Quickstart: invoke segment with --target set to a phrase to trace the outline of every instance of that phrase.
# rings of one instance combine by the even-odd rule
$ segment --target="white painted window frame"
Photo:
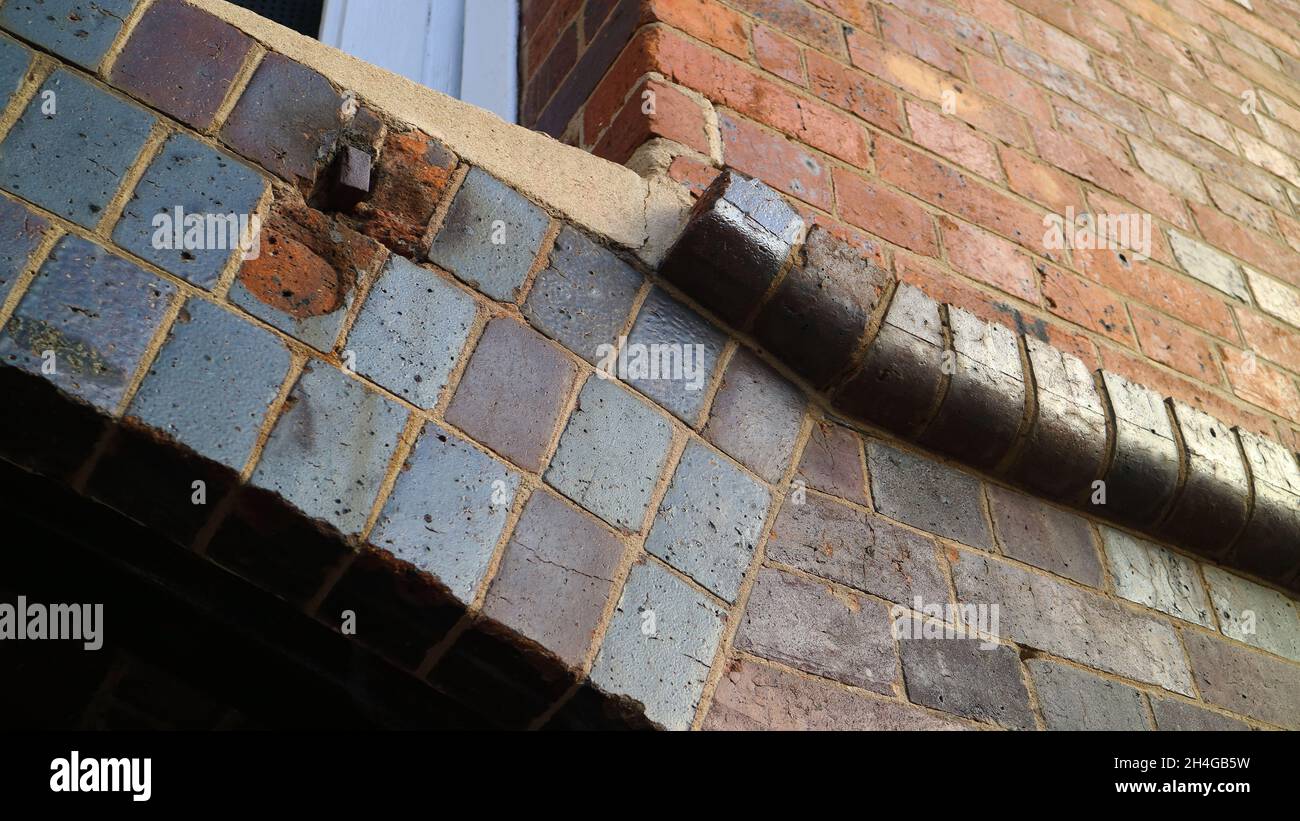
[[[518,88],[518,0],[324,0],[319,40],[447,94],[494,112],[510,123],[517,122]],[[402,33],[395,43],[395,32]]]

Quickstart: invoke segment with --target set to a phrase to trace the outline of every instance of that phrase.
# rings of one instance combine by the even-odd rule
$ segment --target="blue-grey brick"
[[[66,69],[58,69],[47,79],[0,146],[0,186],[84,227],[94,227],[144,144],[156,119],[143,109],[119,99]],[[49,117],[41,112],[44,91],[55,92],[56,113]]]
[[[1140,691],[1128,685],[1047,659],[1032,658],[1026,664],[1034,683],[1042,713],[1048,729],[1102,731],[1149,730],[1151,726]]]
[[[199,454],[239,472],[250,454],[271,402],[275,399],[290,365],[290,353],[283,343],[273,334],[203,300],[190,299],[173,325],[168,339],[156,357],[126,414],[170,435]]]
[[[1201,584],[1195,562],[1155,544],[1103,525],[1101,531],[1115,591],[1120,597],[1155,609],[1184,620],[1212,628],[1214,623],[1210,611],[1210,602]]]
[[[591,672],[592,683],[608,692],[632,697],[644,705],[646,717],[669,729],[689,729],[726,622],[724,610],[653,561],[633,566]]]
[[[623,327],[642,282],[642,276],[610,251],[567,226],[557,236],[548,267],[540,272],[522,308],[524,314],[535,327],[590,362],[597,362],[600,346],[616,343],[616,336]]]
[[[7,0],[0,9],[0,26],[80,66],[93,70],[110,47],[138,0]]]
[[[578,408],[570,418],[545,476],[547,483],[614,526],[632,531],[639,530],[653,490],[661,475],[671,440],[671,430],[667,421],[650,407],[612,382],[593,375],[588,380],[579,397]]]
[[[462,602],[470,601],[489,564],[519,486],[519,475],[505,465],[431,422],[427,424],[404,466],[370,537],[370,542],[438,577]]]
[[[737,649],[789,665],[813,674],[892,696],[898,675],[898,661],[889,613],[883,603],[845,591],[837,591],[832,585],[772,568],[760,568],[735,640]]]
[[[1243,722],[1192,704],[1161,697],[1151,696],[1150,701],[1157,730],[1165,731],[1249,731],[1250,727]]]
[[[705,438],[771,483],[780,480],[790,462],[801,428],[807,400],[802,393],[749,351],[742,348],[736,352],[726,370],[721,387],[715,397],[708,422],[703,431]]]
[[[5,197],[0,197],[0,305],[4,302],[10,290],[26,268],[32,253],[40,243],[49,225],[46,219],[30,211],[21,204]]]
[[[326,521],[345,534],[357,533],[364,526],[407,418],[404,408],[327,364],[312,361],[306,368],[290,395],[287,408],[276,424],[250,482],[255,485],[277,493],[310,517]]]
[[[621,377],[689,424],[694,424],[699,416],[710,380],[728,338],[719,329],[656,287],[648,295],[628,336],[628,372]],[[637,370],[636,357],[641,357],[647,369],[653,362],[654,370]],[[664,346],[658,350],[668,352],[666,356],[656,353],[655,345]]]
[[[753,478],[698,442],[692,442],[686,449],[659,509],[646,543],[647,551],[663,559],[727,601],[734,601],[761,534],[770,500],[770,492]]]
[[[61,389],[107,411],[115,410],[175,294],[175,286],[83,239],[69,235],[59,242],[22,298],[0,338],[0,360],[41,376],[43,350],[55,351],[56,373],[43,376]]]
[[[978,478],[921,456],[897,450],[873,440],[868,447],[868,471],[871,481],[871,491],[879,511],[890,517],[932,533],[976,547],[992,550],[993,540],[983,511],[981,484]]]
[[[11,38],[0,34],[0,105],[7,105],[13,94],[21,84],[32,63],[32,52]]]
[[[1142,615],[1103,596],[1045,574],[1027,570],[1004,561],[962,551],[948,551],[959,605],[999,605],[997,635],[1087,666],[1189,695],[1193,692],[1190,672],[1176,632],[1166,620]]]
[[[145,172],[114,231],[114,241],[131,252],[200,287],[211,288],[231,256],[239,247],[241,226],[251,230],[251,218],[266,187],[264,178],[247,166],[181,133],[170,138]],[[204,221],[204,234],[197,248],[187,248],[184,219],[177,221],[177,207],[185,217],[195,215]],[[174,230],[160,230],[153,221],[164,213],[170,220],[162,225]],[[235,216],[235,221],[217,218]],[[176,232],[182,233],[178,244]]]
[[[1286,595],[1213,566],[1205,565],[1203,570],[1221,631],[1227,637],[1300,663],[1300,619],[1295,602]]]
[[[549,223],[546,213],[500,181],[477,168],[472,168],[466,177],[449,210],[444,224],[433,243],[429,255],[430,260],[494,299],[512,302],[527,277]]]
[[[476,310],[473,298],[432,272],[394,254],[373,287],[348,337],[348,349],[355,353],[357,371],[421,407],[430,407],[436,403],[463,351]]]

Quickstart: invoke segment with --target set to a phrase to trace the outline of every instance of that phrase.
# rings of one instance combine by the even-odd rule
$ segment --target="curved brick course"
[[[447,144],[353,88],[382,86],[384,76],[213,0],[139,2],[99,54],[0,14],[0,26],[33,46],[31,73],[7,95],[0,155],[0,459],[64,483],[337,630],[342,609],[359,613],[358,642],[437,691],[510,727],[575,727],[980,729],[1076,727],[1103,704],[1124,727],[1296,727],[1300,704],[1300,620],[1292,594],[1300,564],[1300,467],[1285,446],[1238,429],[970,312],[970,306],[897,280],[865,244],[822,226],[764,185],[727,172],[705,192],[683,228],[668,209],[650,231],[651,190],[678,204],[686,195],[661,177],[592,200],[637,203],[632,213],[583,222],[553,201],[572,181],[535,194],[536,168],[507,173],[512,151],[570,170],[571,149],[499,123]],[[167,205],[254,210],[266,224],[256,259],[225,247],[196,260],[144,253],[137,224]],[[172,14],[195,22],[181,33],[226,43],[193,101],[139,86],[132,63],[176,27]],[[1000,625],[973,621],[959,642],[928,643],[957,627],[950,610],[1001,607]],[[35,128],[69,162],[51,177],[20,143]],[[63,189],[78,168],[108,163],[117,175],[92,174],[93,203]],[[25,122],[42,90],[64,91],[62,115]],[[85,144],[82,125],[126,124],[109,144]],[[630,34],[630,3],[606,17],[612,37]],[[1107,514],[1166,543],[1097,525]],[[440,102],[464,115],[446,134],[474,128],[479,113]],[[1107,481],[1107,505],[1090,504],[1094,479]],[[621,185],[622,168],[581,185]],[[615,46],[591,43],[596,64]]]
[[[1277,584],[1300,584],[1300,523],[1289,520],[1257,538],[1248,523],[1279,520],[1265,502],[1256,514],[1257,487],[1269,480],[1250,471],[1239,438],[1258,439],[1199,410],[1105,370],[1091,375],[1076,357],[997,324],[986,322],[956,305],[940,305],[909,286],[880,283],[882,271],[846,241],[814,227],[803,245],[801,222],[782,222],[788,238],[778,251],[765,221],[772,213],[790,214],[778,192],[734,172],[723,172],[698,201],[679,240],[662,263],[681,290],[704,303],[742,304],[764,318],[754,330],[756,340],[814,387],[830,388],[832,406],[849,416],[907,438],[970,466],[1006,476],[1031,491],[1064,499],[1085,510],[1166,538],[1181,546],[1239,566],[1243,557],[1258,570],[1262,553],[1269,555]],[[762,282],[766,301],[752,304],[758,286],[738,283],[759,257],[781,284]],[[799,300],[797,313],[780,305],[786,291],[808,287],[785,284],[815,278],[819,293]],[[1295,454],[1282,453],[1268,475],[1300,476]],[[847,314],[840,294],[855,294]],[[726,250],[710,259],[700,248]],[[842,380],[829,379],[853,362]],[[719,291],[735,289],[729,301]]]

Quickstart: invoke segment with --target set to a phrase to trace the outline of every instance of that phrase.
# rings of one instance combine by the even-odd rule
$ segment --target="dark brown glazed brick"
[[[791,269],[755,321],[755,339],[819,390],[832,383],[848,367],[889,283],[889,274],[862,256],[853,246],[818,226],[810,231],[804,250],[804,262]]]
[[[448,189],[457,164],[457,158],[437,141],[417,131],[388,133],[373,173],[373,184],[370,196],[356,206],[355,213],[358,230],[383,244],[394,252],[413,259],[421,257],[427,249],[424,237],[434,213]]]
[[[928,639],[912,637],[898,642],[908,698],[913,702],[952,714],[1017,730],[1035,729],[1036,725],[1021,672],[1018,652],[1010,646],[985,643],[982,639]]]
[[[211,125],[218,109],[235,80],[253,44],[252,40],[232,26],[180,0],[163,0],[152,5],[140,20],[113,66],[110,82],[156,108],[198,129],[204,129]]]
[[[994,485],[988,485],[987,490],[995,532],[1005,554],[1040,568],[1094,587],[1102,586],[1103,575],[1091,528],[1088,521],[1074,514],[1050,506],[1032,497]]]
[[[319,170],[330,157],[343,125],[341,110],[343,99],[324,76],[273,51],[265,56],[222,129],[222,139],[243,154],[287,180],[299,183],[309,190],[314,184]]]
[[[1032,427],[1016,460],[1008,469],[1006,475],[1018,484],[1055,499],[1076,499],[1088,492],[1093,481],[1099,479],[1106,456],[1107,431],[1105,410],[1097,393],[1091,372],[1082,361],[1039,340],[1026,335],[1025,340],[1037,394],[1037,411]]]
[[[1250,519],[1233,552],[1234,565],[1270,579],[1285,580],[1300,568],[1300,467],[1287,449],[1275,442],[1244,430],[1237,431],[1251,474],[1255,496]]]
[[[979,468],[991,468],[1001,461],[1013,445],[1024,418],[1025,390],[1017,339],[1014,333],[1001,325],[985,322],[966,311],[949,306],[948,317],[952,338],[951,379],[940,408],[921,438],[922,444]]]
[[[941,370],[941,361],[945,347],[938,303],[910,285],[899,285],[879,332],[868,348],[863,364],[834,398],[835,407],[846,415],[862,418],[904,437],[913,437],[924,427],[930,418],[946,377]]]
[[[1115,438],[1113,459],[1105,477],[1105,505],[1090,505],[1092,512],[1140,528],[1150,528],[1174,493],[1178,481],[1180,457],[1169,416],[1161,397],[1153,391],[1105,371],[1103,377],[1114,418]]]
[[[746,178],[732,171],[724,171],[694,205],[683,232],[661,265],[660,274],[731,325],[741,327],[760,305],[770,286],[786,264],[795,242],[803,230],[803,220],[777,193],[760,182]]]
[[[484,602],[483,614],[537,643],[572,668],[581,665],[590,647],[599,621],[610,595],[624,546],[594,518],[567,505],[549,490],[539,489],[529,499],[505,551],[501,566]]]
[[[516,463],[531,470],[538,470],[572,385],[576,367],[559,349],[539,334],[511,319],[498,317],[489,323],[477,345],[446,414],[449,422]]]
[[[801,427],[807,399],[802,393],[746,349],[738,349],[728,366],[703,433],[708,440],[769,482],[778,480],[789,465]]]
[[[867,501],[865,490],[864,465],[861,440],[856,434],[843,426],[824,421],[820,421],[812,426],[811,434],[804,448],[796,477],[803,480],[808,487],[864,505]]]
[[[1236,439],[1230,429],[1220,421],[1180,401],[1175,400],[1170,403],[1180,430],[1187,464],[1183,486],[1167,517],[1158,529],[1158,534],[1179,546],[1213,556],[1220,556],[1234,543],[1246,524],[1250,489],[1249,480]]]

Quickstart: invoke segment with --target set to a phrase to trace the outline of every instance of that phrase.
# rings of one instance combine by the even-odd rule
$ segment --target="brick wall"
[[[525,10],[523,75],[537,88],[557,89],[547,117],[523,121],[621,163],[649,140],[655,149],[633,165],[666,167],[675,179],[699,187],[725,165],[760,178],[796,200],[805,217],[861,242],[900,277],[947,301],[1040,339],[1294,448],[1300,431],[1297,330],[1300,325],[1300,170],[1300,10],[1294,0],[700,0],[642,0],[639,25],[616,60],[604,54],[579,67],[568,39],[549,36],[559,19],[581,22],[615,3],[539,2]],[[1151,215],[1149,260],[1104,249],[1045,247],[1043,218],[1071,213]],[[604,74],[580,106],[577,99],[595,67]],[[544,69],[534,68],[553,39],[556,43]],[[548,71],[574,66],[562,84]]]
[[[1136,472],[1174,469],[1177,498],[1204,491],[1220,510],[1247,499],[1239,527],[1265,526],[1273,572],[1229,570],[1177,540],[1152,541],[1143,521],[1126,526],[1015,490],[990,452],[954,452],[964,420],[997,426],[1021,407],[1049,407],[1047,369],[1019,370],[1019,393],[1002,390],[1028,350],[1044,352],[1031,324],[1003,336],[945,292],[940,303],[908,288],[895,245],[830,222],[791,190],[815,231],[771,188],[723,175],[686,220],[687,195],[661,178],[642,177],[364,66],[217,0],[128,2],[39,15],[12,0],[0,6],[7,99],[0,122],[1,256],[0,457],[122,511],[186,549],[338,630],[342,610],[356,611],[360,641],[449,698],[491,703],[500,726],[589,727],[593,713],[631,706],[662,727],[1051,728],[1299,728],[1300,624],[1292,591],[1299,469],[1293,453],[1274,445],[1250,473],[1219,473],[1221,450],[1188,446],[1185,431],[1147,440],[1140,415],[1115,399],[1096,413],[1123,436],[1075,437]],[[930,376],[926,350],[959,354],[922,415],[893,421],[862,405],[843,413],[824,388],[876,355]],[[179,206],[191,214],[256,213],[264,225],[256,259],[228,247],[161,248],[153,220]],[[694,380],[631,368],[608,377],[609,351],[690,345]],[[595,67],[607,59],[599,21],[621,21],[622,4],[588,4],[557,21]],[[926,205],[841,165],[864,193],[861,218],[933,217]],[[997,620],[958,640],[943,606],[997,606]],[[961,404],[945,435],[913,444],[913,432],[952,396]],[[837,122],[796,108],[791,131],[820,142]],[[1006,232],[1021,219],[970,199],[962,205]],[[834,143],[854,164],[879,146],[863,127],[860,142]],[[704,7],[678,20],[723,28],[727,15]],[[810,356],[794,332],[807,315],[822,342]],[[695,43],[657,22],[636,33]],[[917,625],[918,638],[903,638],[892,622]],[[941,192],[986,191],[968,179]],[[924,250],[928,234],[897,235]]]

